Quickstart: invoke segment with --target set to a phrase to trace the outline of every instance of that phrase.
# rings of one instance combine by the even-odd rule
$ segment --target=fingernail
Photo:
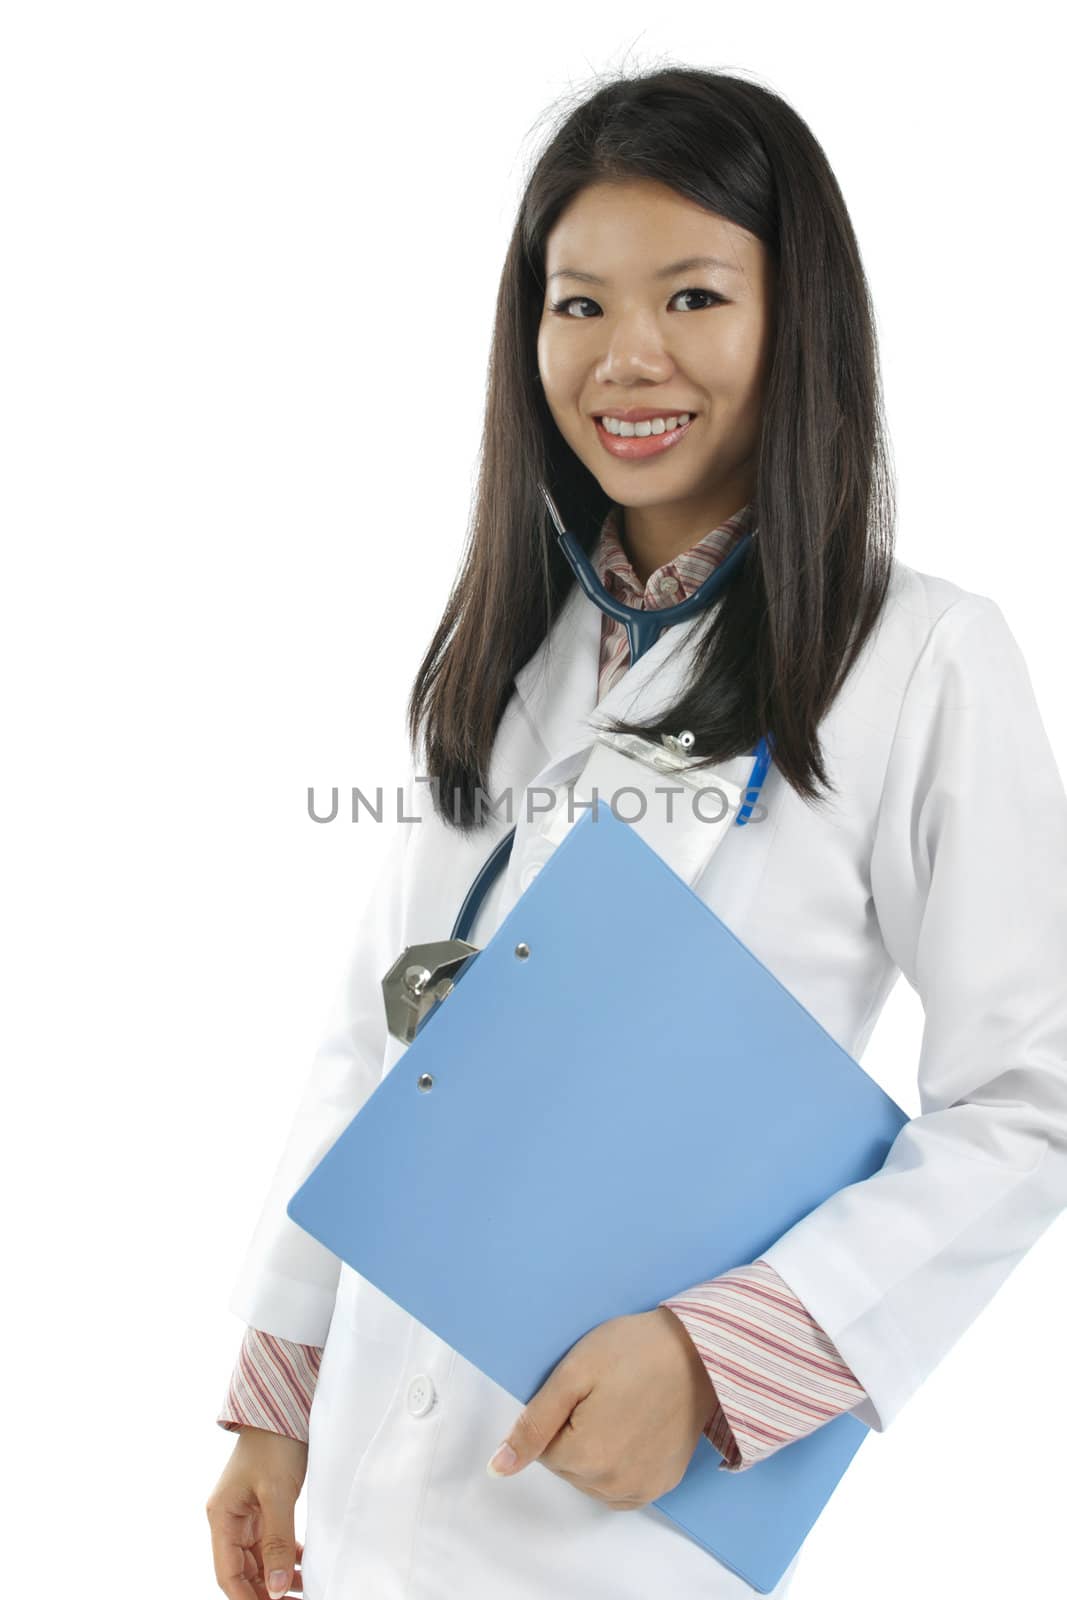
[[[269,1595],[275,1600],[284,1595],[289,1587],[289,1574],[283,1570],[275,1570],[268,1575],[267,1584]]]
[[[517,1454],[511,1446],[505,1442],[498,1449],[487,1465],[487,1472],[491,1475],[497,1476],[501,1475],[514,1466],[517,1460]]]

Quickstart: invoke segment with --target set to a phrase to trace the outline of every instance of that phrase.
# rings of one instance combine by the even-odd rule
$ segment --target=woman
[[[835,180],[809,128],[775,94],[731,76],[678,67],[609,82],[564,118],[530,175],[501,279],[473,533],[464,565],[410,694],[413,760],[400,821],[362,925],[335,1023],[318,1056],[230,1306],[250,1325],[220,1421],[240,1438],[208,1506],[219,1587],[234,1599],[301,1586],[312,1600],[378,1597],[640,1600],[667,1590],[684,1600],[721,1600],[755,1592],[650,1504],[679,1481],[702,1433],[738,1473],[845,1410],[882,1432],[1063,1206],[1067,1192],[1066,799],[1017,644],[995,602],[896,561],[871,309],[856,242]],[[482,947],[543,860],[537,815],[521,803],[537,786],[557,793],[580,772],[602,726],[660,739],[689,729],[700,770],[744,786],[760,738],[774,736],[759,816],[713,845],[683,811],[671,825],[708,853],[693,888],[852,1054],[860,1055],[899,971],[922,996],[926,1023],[918,1071],[922,1113],[902,1130],[880,1172],[815,1208],[760,1258],[588,1333],[525,1408],[288,1220],[286,1202],[403,1051],[386,1033],[379,980],[405,945],[446,936],[468,887],[509,827],[477,798],[514,795],[514,846],[467,936]],[[749,541],[721,597],[631,660],[628,631],[577,587],[545,510],[544,483],[611,594],[643,609],[674,605]],[[292,1510],[307,1468],[307,1554],[300,1573]],[[624,993],[619,1005],[655,1005],[655,995]]]

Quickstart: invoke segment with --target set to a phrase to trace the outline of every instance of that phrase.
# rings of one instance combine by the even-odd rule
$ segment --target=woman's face
[[[640,527],[645,537],[696,539],[745,504],[754,493],[756,456],[772,322],[773,266],[763,244],[751,234],[650,179],[590,185],[571,201],[546,239],[546,292],[538,336],[538,366],[547,403],[562,436],[611,499],[628,508],[627,527]],[[689,425],[630,439],[613,439],[599,420],[603,413],[637,410],[693,417]],[[694,263],[700,257],[717,257],[717,263]]]

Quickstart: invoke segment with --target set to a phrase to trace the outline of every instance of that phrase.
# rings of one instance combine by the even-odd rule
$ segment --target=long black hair
[[[544,298],[546,238],[563,210],[581,189],[598,181],[653,179],[755,235],[770,253],[775,279],[772,346],[761,420],[753,511],[757,534],[721,605],[711,610],[683,696],[656,721],[610,725],[650,736],[691,729],[704,765],[745,753],[773,729],[775,765],[799,795],[819,801],[818,787],[831,790],[816,730],[882,610],[890,580],[895,513],[871,300],[853,227],[825,154],[800,115],[769,89],[735,76],[679,65],[610,80],[566,113],[529,173],[497,294],[479,469],[464,557],[439,625],[418,669],[407,706],[412,743],[420,741],[439,813],[465,831],[487,820],[474,795],[484,793],[494,740],[518,671],[543,642],[573,581],[538,486],[544,479],[571,530],[589,550],[612,502],[559,433],[538,381],[536,345]]]

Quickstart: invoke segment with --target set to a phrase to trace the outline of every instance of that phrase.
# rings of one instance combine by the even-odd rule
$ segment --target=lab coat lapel
[[[551,785],[580,769],[602,719],[650,717],[678,698],[692,666],[697,629],[705,613],[669,628],[622,676],[598,703],[597,696],[602,613],[575,583],[547,639],[515,677],[516,690],[545,755],[543,765],[529,776],[526,783]]]
[[[515,903],[555,847],[544,831],[549,813],[545,809],[584,768],[600,728],[607,719],[646,720],[661,713],[680,697],[693,665],[703,613],[667,629],[598,703],[597,690],[602,612],[575,585],[548,639],[516,678],[517,699],[534,734],[537,753],[529,757],[525,774],[520,774],[513,758],[510,776],[515,834],[500,905],[502,914]],[[679,804],[671,822],[672,856],[688,863],[687,882],[703,871],[724,834],[691,808]],[[740,757],[715,769],[741,786],[747,781],[751,758]],[[513,740],[508,742],[514,756],[521,756]]]

